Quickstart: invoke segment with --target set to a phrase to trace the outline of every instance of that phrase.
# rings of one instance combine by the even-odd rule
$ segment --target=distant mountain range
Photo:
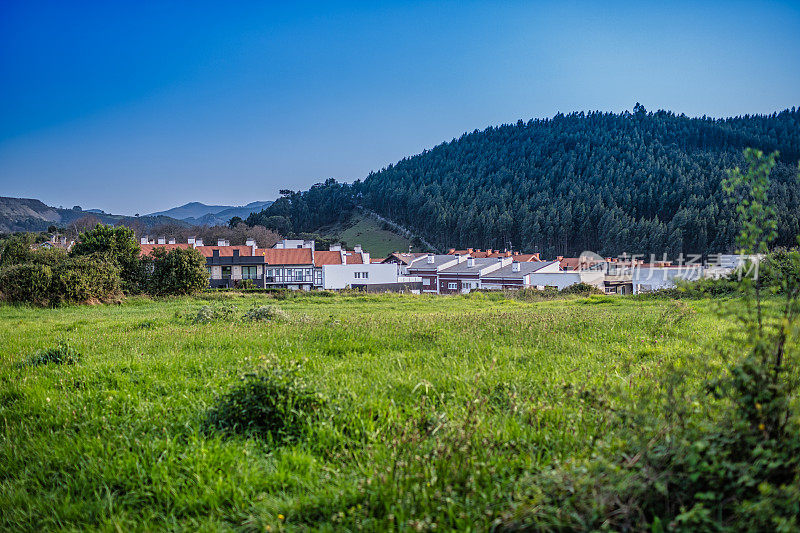
[[[253,202],[244,206],[209,206],[198,202],[194,202],[168,210],[137,217],[110,214],[98,209],[83,210],[79,209],[66,209],[49,206],[36,199],[0,197],[0,232],[33,231],[45,231],[51,225],[65,227],[84,216],[92,216],[104,223],[115,224],[122,222],[134,222],[147,228],[162,224],[170,224],[182,226],[206,225],[210,226],[227,224],[232,217],[238,216],[244,219],[252,212],[258,212],[273,202]]]
[[[230,219],[237,216],[243,219],[247,218],[251,213],[260,211],[272,204],[272,201],[255,201],[243,206],[208,205],[198,202],[191,202],[181,206],[150,214],[145,216],[165,216],[187,222],[192,225],[206,225],[210,226],[227,224]]]

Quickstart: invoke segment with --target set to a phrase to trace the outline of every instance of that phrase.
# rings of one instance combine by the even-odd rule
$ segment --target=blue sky
[[[43,2],[6,0],[0,4],[0,195],[38,198],[52,205],[77,205],[119,213],[146,213],[193,201],[236,205],[276,197],[279,188],[302,189],[330,177],[350,181],[472,129],[580,110],[623,111],[638,101],[651,110],[662,108],[689,115],[729,116],[750,113],[769,113],[800,104],[800,2],[368,2],[358,3],[252,2]]]

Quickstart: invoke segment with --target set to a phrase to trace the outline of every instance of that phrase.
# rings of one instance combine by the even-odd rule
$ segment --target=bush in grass
[[[67,343],[62,343],[55,347],[39,351],[27,358],[24,364],[26,366],[37,366],[49,364],[67,364],[69,365],[77,363],[80,359],[81,355]]]
[[[254,306],[243,315],[246,320],[257,321],[278,321],[287,319],[288,317],[287,313],[277,306],[267,305],[269,306]]]
[[[4,299],[17,303],[31,303],[37,305],[57,305],[63,303],[81,303],[91,301],[106,301],[120,294],[120,284],[119,271],[116,266],[96,257],[69,257],[59,252],[34,252],[28,262],[5,267],[0,272],[0,284]]]
[[[561,294],[565,294],[580,295],[586,296],[596,294],[603,294],[602,290],[595,286],[584,282],[579,282],[566,287],[560,291]]]
[[[139,293],[143,290],[139,256],[141,246],[136,242],[134,231],[128,227],[97,224],[94,228],[81,233],[76,243],[70,251],[70,257],[94,257],[115,265],[119,270],[122,289],[127,293]]]
[[[177,248],[167,251],[157,247],[144,262],[150,272],[149,279],[147,285],[149,294],[162,296],[171,295],[183,295],[196,293],[208,287],[209,274],[206,268],[206,260],[201,253],[193,249],[183,249]]]
[[[298,438],[308,429],[323,403],[322,397],[312,389],[299,374],[300,365],[295,363],[285,368],[263,368],[253,373],[243,376],[240,383],[225,394],[219,397],[207,416],[206,422],[209,427],[232,433],[256,435],[276,443]]]
[[[196,315],[193,319],[193,322],[198,323],[205,323],[220,320],[233,320],[235,316],[235,312],[236,308],[232,305],[222,305],[218,306],[204,306],[199,309]]]

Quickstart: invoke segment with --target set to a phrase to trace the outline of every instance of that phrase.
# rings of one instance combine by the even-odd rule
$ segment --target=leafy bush
[[[565,294],[582,295],[586,296],[594,294],[604,294],[598,287],[584,282],[579,282],[566,287],[560,291],[561,294]]]
[[[71,257],[92,256],[99,256],[118,267],[120,271],[121,284],[125,292],[137,293],[143,291],[141,276],[139,258],[140,247],[135,240],[135,235],[133,230],[124,226],[113,227],[105,224],[97,224],[94,228],[81,234],[70,252]]]
[[[196,293],[208,287],[208,273],[204,256],[194,249],[184,249],[176,248],[168,251],[157,248],[152,252],[147,264],[150,271],[148,286],[148,292],[155,295],[182,295]]]
[[[75,350],[67,343],[61,343],[56,347],[42,350],[28,357],[23,365],[28,366],[37,366],[49,364],[67,364],[69,365],[77,363],[81,358],[81,354]]]
[[[241,378],[241,383],[225,394],[217,399],[206,420],[208,426],[225,432],[257,435],[273,442],[278,443],[298,438],[308,429],[323,403],[322,397],[313,391],[299,375],[300,365],[295,363],[286,368],[262,368]]]
[[[31,258],[31,262],[13,265],[0,270],[0,286],[6,300],[18,303],[31,303],[37,305],[56,305],[62,303],[80,303],[94,300],[105,301],[119,294],[120,281],[118,269],[113,265],[98,258],[88,257],[68,257],[62,253],[43,253],[35,252]]]
[[[273,306],[255,306],[246,312],[244,316],[245,319],[255,321],[261,321],[265,320],[270,321],[275,321],[284,320],[288,317],[287,313],[277,306]]]

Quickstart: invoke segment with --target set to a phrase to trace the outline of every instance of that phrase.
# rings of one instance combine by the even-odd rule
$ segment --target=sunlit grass
[[[735,330],[712,311],[714,302],[616,299],[589,306],[576,299],[527,303],[498,297],[362,296],[300,296],[278,301],[256,294],[245,297],[216,295],[203,299],[131,299],[119,306],[90,306],[43,309],[1,306],[0,316],[0,530],[40,530],[94,528],[123,530],[253,528],[383,529],[412,527],[487,528],[524,473],[536,470],[555,458],[590,455],[594,441],[612,431],[606,413],[656,386],[667,367],[712,358]],[[304,438],[275,448],[255,436],[224,435],[203,426],[205,417],[217,397],[238,383],[241,375],[262,366],[285,366],[299,360],[303,375],[327,401]],[[75,364],[22,365],[31,355],[66,342],[81,356]],[[288,317],[279,321],[241,320],[252,305],[277,305]],[[202,306],[235,305],[234,317],[199,323],[192,321]]]

